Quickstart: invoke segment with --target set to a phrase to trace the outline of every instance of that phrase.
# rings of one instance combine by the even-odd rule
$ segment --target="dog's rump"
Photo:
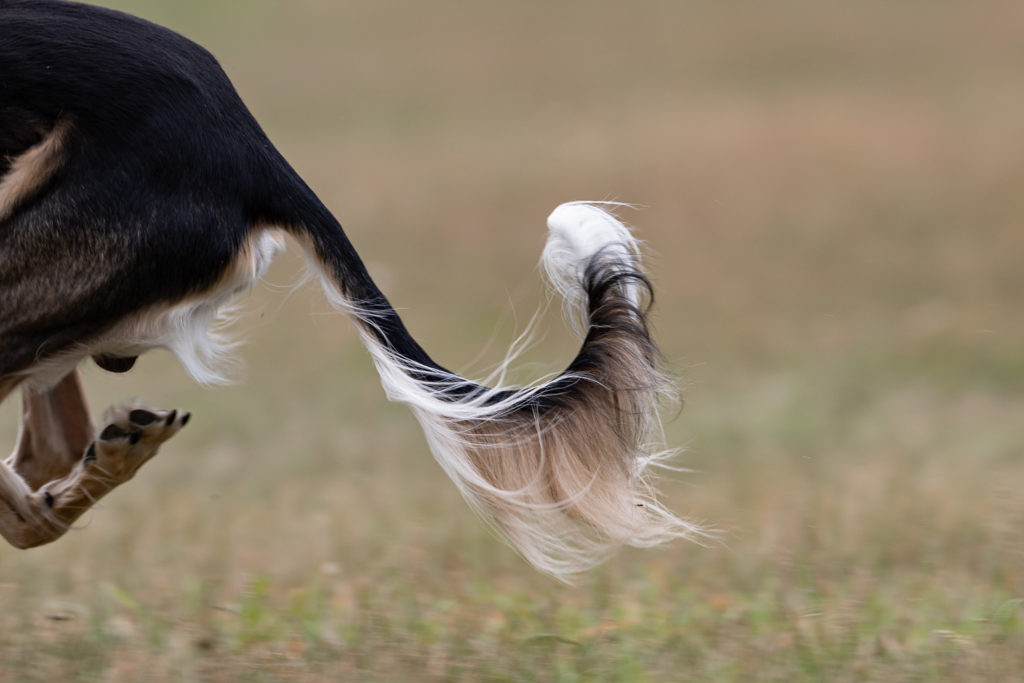
[[[272,148],[213,57],[206,50],[170,30],[120,12],[54,0],[12,0],[0,5],[0,284],[0,377],[17,375],[63,355],[83,355],[90,344],[130,317],[167,310],[216,290],[248,243],[256,220],[249,200],[258,191],[267,191],[258,170],[272,164],[265,157]]]

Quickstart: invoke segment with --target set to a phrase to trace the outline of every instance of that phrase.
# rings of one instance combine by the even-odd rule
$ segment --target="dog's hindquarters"
[[[416,342],[371,278],[336,220],[274,149],[209,53],[177,34],[119,13],[74,3],[34,0],[0,5],[0,64],[5,98],[33,116],[16,130],[0,118],[0,146],[20,155],[55,131],[55,146],[33,163],[46,173],[9,185],[0,202],[0,272],[0,390],[12,388],[12,378],[62,359],[73,364],[86,355],[129,357],[147,346],[96,344],[126,325],[183,309],[191,322],[206,320],[222,293],[233,293],[235,265],[253,263],[244,253],[266,251],[255,238],[267,226],[282,226],[302,242],[323,272],[331,302],[354,318],[391,398],[411,405],[436,457],[470,503],[537,567],[562,577],[587,567],[619,544],[643,545],[700,532],[657,504],[646,481],[649,468],[661,459],[656,403],[668,385],[657,366],[657,352],[648,333],[644,307],[648,285],[639,269],[634,240],[620,223],[597,207],[569,204],[553,214],[545,262],[556,284],[576,305],[585,326],[582,349],[563,374],[537,386],[516,390],[480,386],[438,366]],[[38,138],[30,134],[37,119],[46,125]],[[171,345],[153,333],[147,343]],[[0,166],[7,178],[13,166]]]

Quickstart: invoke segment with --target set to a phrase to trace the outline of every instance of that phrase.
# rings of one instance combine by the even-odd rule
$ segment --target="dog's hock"
[[[118,486],[132,479],[139,469],[156,455],[161,445],[176,434],[189,422],[191,415],[174,410],[164,411],[132,404],[122,404],[108,410],[102,428],[95,439],[86,447],[82,456],[64,476],[54,479],[33,492],[24,484],[15,491],[0,491],[9,495],[0,496],[0,534],[17,548],[28,548],[52,542],[64,534],[81,515],[100,499]]]

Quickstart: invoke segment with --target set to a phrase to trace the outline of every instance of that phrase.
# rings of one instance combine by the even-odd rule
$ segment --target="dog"
[[[261,277],[286,235],[303,247],[333,306],[352,318],[391,399],[411,406],[435,457],[469,504],[537,569],[563,578],[590,567],[621,545],[647,546],[678,537],[696,539],[704,532],[659,504],[649,480],[652,468],[671,454],[660,448],[659,402],[673,390],[647,325],[651,286],[640,268],[638,243],[623,223],[601,205],[576,202],[561,205],[548,217],[549,237],[541,261],[580,326],[581,349],[563,373],[531,387],[489,388],[440,367],[416,342],[373,280],[337,220],[269,141],[211,53],[175,32],[124,13],[62,0],[0,0],[0,401],[19,387],[24,410],[14,453],[0,465],[0,535],[20,549],[55,541],[93,503],[128,479],[189,421],[190,413],[126,404],[110,408],[100,429],[93,429],[76,366],[89,358],[108,372],[128,372],[139,355],[158,346],[173,351],[198,382],[218,381],[217,362],[225,351],[209,329],[226,303]]]

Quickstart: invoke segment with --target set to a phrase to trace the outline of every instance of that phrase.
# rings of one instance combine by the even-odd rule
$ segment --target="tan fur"
[[[25,396],[26,413],[34,416],[23,422],[20,443],[31,444],[31,458],[19,459],[29,451],[20,451],[0,465],[0,511],[0,535],[17,548],[28,548],[48,543],[62,536],[83,513],[113,489],[131,479],[141,466],[156,454],[161,444],[179,431],[187,420],[175,412],[148,410],[155,418],[149,425],[132,427],[129,416],[136,406],[129,404],[118,406],[108,411],[105,421],[121,428],[127,437],[130,430],[136,433],[134,440],[117,437],[92,441],[92,427],[80,388],[77,371],[73,372],[52,390]],[[53,477],[38,487],[26,481],[25,473]],[[89,447],[89,458],[83,458],[85,449]],[[28,466],[26,471],[18,470],[19,465]]]
[[[21,429],[16,447],[8,462],[33,490],[52,480],[61,477],[80,459],[93,436],[91,423],[78,372],[72,372],[60,381],[52,390],[40,393],[27,390],[23,392]]]
[[[0,221],[10,217],[22,203],[32,198],[58,170],[63,162],[65,142],[71,127],[70,121],[60,120],[44,138],[12,161],[9,172],[0,180]]]
[[[644,545],[643,539],[671,533],[676,521],[664,516],[645,482],[642,452],[648,431],[647,416],[657,409],[650,387],[669,384],[649,366],[635,361],[620,364],[591,388],[589,406],[569,405],[544,418],[548,426],[539,431],[531,414],[511,416],[505,421],[458,425],[457,430],[464,435],[467,454],[480,476],[497,491],[479,487],[467,497],[478,499],[482,514],[534,564],[543,561],[533,555],[543,537],[538,528],[553,536],[576,539],[576,550],[592,555],[596,560],[623,544]],[[636,391],[612,391],[604,387],[634,384]],[[614,354],[621,359],[636,359],[636,352]],[[627,339],[608,339],[606,344],[629,344]],[[587,546],[604,550],[585,550]]]

